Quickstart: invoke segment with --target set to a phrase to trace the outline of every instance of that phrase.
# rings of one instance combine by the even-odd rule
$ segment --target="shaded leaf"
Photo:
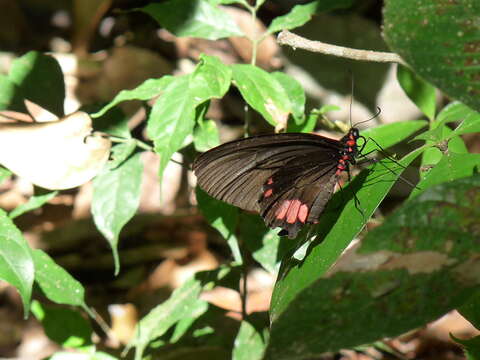
[[[0,73],[0,110],[7,110],[5,109],[16,111],[26,112],[26,108],[24,104],[24,98],[22,94],[22,90],[12,81],[6,76]]]
[[[241,321],[241,323],[234,345],[232,356],[232,360],[259,360],[263,359],[263,356],[267,339],[266,338],[267,329],[265,327],[261,332],[247,320]]]
[[[287,30],[302,26],[311,19],[312,15],[321,11],[329,11],[334,9],[351,7],[352,0],[324,0],[322,1],[315,1],[302,5],[295,5],[289,13],[285,15],[276,17],[269,26],[267,30],[268,34],[282,30]]]
[[[480,12],[480,2],[473,0],[439,1],[422,0],[414,2],[408,2],[401,0],[389,0],[385,2],[384,15],[384,34],[387,42],[392,50],[400,55],[413,69],[419,75],[453,98],[461,101],[476,110],[480,110],[480,83],[477,79],[480,75],[480,28],[474,19]]]
[[[61,118],[64,114],[64,109],[65,87],[62,70],[56,59],[51,56],[42,54],[35,51],[30,51],[13,62],[8,78],[21,89],[22,95],[25,98],[39,105]]]
[[[0,184],[11,176],[12,174],[9,170],[1,166],[0,167]]]
[[[473,338],[469,339],[460,339],[450,334],[451,338],[456,342],[462,345],[466,355],[466,359],[469,360],[479,360],[480,358],[480,336],[477,336]]]
[[[111,246],[115,262],[115,274],[118,274],[119,268],[119,263],[117,246],[120,232],[125,225],[135,214],[139,205],[140,193],[143,165],[140,158],[140,152],[129,158],[119,166],[114,169],[106,169],[94,179],[93,186],[92,213],[96,227],[104,236]]]
[[[197,186],[196,189],[196,198],[198,203],[198,207],[210,225],[219,231],[221,235],[225,238],[231,250],[236,263],[240,264],[243,262],[238,243],[238,240],[235,233],[238,221],[239,209],[222,201],[215,199],[209,195]]]
[[[431,120],[433,120],[435,116],[435,88],[427,82],[425,81],[409,69],[400,65],[397,68],[397,78],[402,88],[407,95],[424,114]]]
[[[35,270],[31,250],[28,244],[17,227],[13,223],[4,210],[0,209],[0,278],[13,286],[19,291],[24,308],[25,315],[28,314],[30,300]]]
[[[277,273],[279,263],[285,251],[281,238],[278,235],[279,229],[268,229],[264,223],[263,219],[258,215],[242,214],[239,223],[241,238],[256,261],[260,263],[264,269],[273,274]],[[283,244],[287,245],[285,240]]]
[[[25,213],[36,209],[42,206],[57,195],[59,191],[53,191],[49,192],[44,192],[31,196],[27,202],[18,206],[13,210],[9,213],[9,217],[12,219]]]
[[[148,344],[161,336],[176,323],[182,319],[191,317],[196,318],[203,314],[208,309],[208,302],[198,299],[202,288],[199,280],[190,279],[179,288],[174,291],[168,300],[153,309],[138,323],[134,340],[128,346],[135,346],[135,359],[140,360]]]
[[[128,127],[128,121],[129,119],[123,112],[120,108],[114,108],[94,119],[93,126],[96,132],[97,131],[103,132],[109,135],[123,138],[127,139],[131,138],[130,131]]]
[[[33,301],[31,310],[37,319],[41,322],[46,335],[50,339],[63,347],[70,348],[79,348],[83,346],[91,344],[92,329],[88,321],[84,318],[78,312],[68,308],[52,307],[41,304],[37,301]]]
[[[243,36],[242,32],[228,14],[206,1],[198,0],[172,0],[159,3],[151,3],[140,9],[144,12],[150,15],[163,27],[178,37],[190,37],[203,38],[211,40],[216,40],[227,37],[234,36]]]
[[[39,286],[46,297],[55,303],[62,304],[86,307],[84,300],[84,294],[85,292],[82,284],[75,279],[64,269],[60,266],[47,254],[43,251],[38,249],[33,251],[33,258],[35,266],[35,281]]]

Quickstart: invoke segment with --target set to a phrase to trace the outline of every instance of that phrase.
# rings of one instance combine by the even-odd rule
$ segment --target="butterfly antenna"
[[[349,70],[351,78],[351,95],[349,109],[349,117],[350,127],[353,127],[352,122],[352,110],[354,95],[354,78],[352,70]]]
[[[380,115],[381,111],[380,107],[377,106],[377,110],[375,114],[371,117],[367,119],[356,123],[354,126],[355,127],[360,124],[370,121],[374,119]]]

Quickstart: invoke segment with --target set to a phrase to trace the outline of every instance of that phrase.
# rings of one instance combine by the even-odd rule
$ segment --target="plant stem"
[[[146,143],[142,141],[135,138],[124,138],[110,135],[108,136],[111,141],[115,143],[126,143],[132,141],[136,142],[136,146],[142,149],[149,151],[154,151],[154,150],[153,146],[149,145]]]
[[[357,60],[377,62],[389,62],[398,63],[408,67],[408,66],[400,56],[394,53],[363,50],[348,48],[329,44],[318,41],[313,41],[302,37],[283,29],[279,34],[276,41],[281,45],[288,45],[295,49],[298,48],[314,52]]]

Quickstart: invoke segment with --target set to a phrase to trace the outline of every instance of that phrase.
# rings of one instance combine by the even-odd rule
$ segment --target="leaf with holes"
[[[436,1],[426,0],[413,1],[394,0],[386,0],[384,11],[384,36],[391,49],[397,53],[422,77],[450,96],[461,101],[476,110],[480,110],[480,27],[478,23],[478,15],[480,11],[480,2],[475,0]]]

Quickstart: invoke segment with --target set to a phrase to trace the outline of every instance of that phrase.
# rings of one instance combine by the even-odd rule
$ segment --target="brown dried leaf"
[[[58,121],[46,123],[30,123],[0,124],[0,164],[6,167],[18,176],[26,178],[34,184],[47,189],[66,189],[78,186],[90,180],[101,170],[108,159],[111,145],[110,140],[92,134],[92,122],[89,116],[83,112],[76,112],[65,117]]]

